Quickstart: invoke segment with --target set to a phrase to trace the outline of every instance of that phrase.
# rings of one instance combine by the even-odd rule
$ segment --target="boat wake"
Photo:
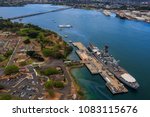
[[[88,87],[85,89],[90,90],[91,90],[92,94],[92,95],[96,95],[97,98],[95,99],[99,98],[98,99],[101,97],[102,97],[107,100],[111,100],[112,98],[105,94],[102,90],[106,88],[106,86],[102,85],[100,85],[100,84],[93,81],[83,79],[79,81],[82,82],[83,85],[83,83],[87,85],[84,86]],[[88,91],[87,90],[87,92],[88,92]]]
[[[102,91],[100,87],[95,87],[98,92],[108,100],[112,100],[112,98],[107,95]]]

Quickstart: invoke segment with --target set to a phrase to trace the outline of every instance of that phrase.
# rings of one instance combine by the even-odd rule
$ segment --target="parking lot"
[[[11,79],[2,79],[0,80],[0,84],[2,84],[8,92],[10,94],[14,96],[18,97],[22,99],[42,99],[43,94],[42,94],[44,91],[45,90],[43,85],[39,79],[36,75],[33,69],[33,67],[29,66],[29,73],[26,73],[18,77]]]

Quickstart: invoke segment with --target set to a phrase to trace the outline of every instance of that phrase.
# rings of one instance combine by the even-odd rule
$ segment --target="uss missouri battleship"
[[[103,50],[101,50],[97,47],[90,43],[88,48],[89,50],[92,54],[92,55],[96,57],[98,61],[100,61],[105,67],[106,68],[118,79],[123,83],[130,87],[134,89],[136,89],[140,86],[139,85],[135,78],[132,76],[124,69],[120,66],[119,65],[118,63],[120,62],[118,61],[111,55],[110,55],[108,51],[109,51],[109,47],[107,46],[105,46]]]

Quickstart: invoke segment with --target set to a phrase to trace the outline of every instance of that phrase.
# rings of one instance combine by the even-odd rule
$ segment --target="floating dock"
[[[74,42],[73,45],[79,49],[77,50],[76,51],[76,52],[80,58],[82,63],[84,63],[87,68],[88,68],[92,75],[93,74],[100,74],[106,82],[106,86],[108,87],[112,94],[124,93],[128,92],[128,91],[121,82],[117,79],[115,77],[105,66],[93,56],[92,55],[86,47],[80,42]]]

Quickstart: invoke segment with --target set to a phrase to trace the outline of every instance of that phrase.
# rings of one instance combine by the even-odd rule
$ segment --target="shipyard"
[[[92,75],[93,74],[100,74],[106,82],[106,86],[108,87],[112,94],[116,94],[123,93],[129,92],[128,91],[122,83],[117,79],[116,79],[114,75],[110,72],[109,71],[105,66],[92,55],[91,54],[89,51],[82,43],[78,42],[74,42],[73,45],[79,49],[76,52],[80,58],[82,63],[84,63],[87,68],[88,68]]]
[[[81,59],[81,63],[85,64],[85,65],[89,70],[91,73],[92,74],[100,74],[106,82],[106,85],[112,93],[113,94],[123,93],[128,92],[127,88],[125,88],[124,84],[129,87],[134,89],[138,89],[139,85],[135,78],[132,76],[125,70],[121,67],[119,66],[118,61],[111,55],[109,55],[108,48],[110,47],[106,46],[105,45],[104,50],[100,50],[95,46],[90,43],[87,49],[82,43],[78,42],[74,42],[73,45],[79,49],[75,51],[80,58]]]

